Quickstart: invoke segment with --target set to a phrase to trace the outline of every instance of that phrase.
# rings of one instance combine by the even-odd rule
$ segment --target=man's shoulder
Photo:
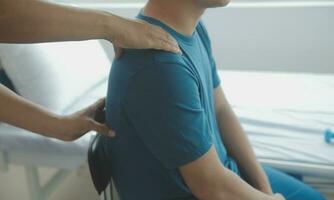
[[[186,63],[182,55],[180,54],[163,51],[154,51],[153,55],[154,63],[157,64],[171,64],[186,65]]]
[[[164,51],[156,50],[131,49],[130,49],[124,51],[122,58],[114,60],[113,67],[118,67],[122,69],[122,71],[126,70],[127,71],[131,71],[133,75],[139,73],[145,73],[145,71],[153,71],[157,73],[162,73],[168,71],[172,71],[176,68],[182,68],[187,69],[188,65],[183,56],[184,55]]]
[[[122,58],[118,60],[119,64],[113,65],[119,70],[114,70],[115,72],[118,71],[118,73],[111,73],[114,77],[117,76],[117,77],[122,76],[122,80],[126,79],[128,90],[135,91],[140,91],[144,88],[156,87],[163,88],[167,90],[169,89],[179,87],[176,85],[186,83],[190,81],[192,82],[196,79],[191,66],[187,64],[186,60],[183,55],[179,54],[171,53],[163,51],[151,50],[128,50],[124,52]]]
[[[134,63],[149,64],[170,63],[174,63],[185,64],[182,55],[180,54],[168,52],[167,51],[148,49],[126,49],[123,55],[119,61],[127,63]]]

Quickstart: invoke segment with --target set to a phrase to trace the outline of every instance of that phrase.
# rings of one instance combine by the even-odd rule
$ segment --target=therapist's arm
[[[192,162],[181,167],[180,168],[181,173],[186,183],[192,192],[198,199],[205,200],[227,200],[231,199],[236,200],[283,200],[284,198],[279,195],[269,195],[259,191],[255,189],[245,182],[235,174],[229,170],[224,167],[221,163],[214,147],[211,147],[211,149],[199,159]]]
[[[98,122],[93,119],[99,109],[104,106],[104,100],[101,100],[94,104],[74,114],[66,116],[61,116],[51,113],[40,107],[22,98],[0,84],[0,121],[46,136],[55,138],[66,141],[71,141],[80,137],[89,131],[94,130],[109,136],[114,136],[115,133],[110,130],[107,126]]]
[[[269,183],[268,179],[265,173],[256,158],[253,150],[251,146],[250,142],[242,128],[242,127],[226,98],[221,87],[220,86],[215,89],[215,107],[216,117],[222,138],[227,149],[229,155],[235,159],[238,165],[238,167],[246,181],[254,187],[268,194],[272,194],[272,190]]]
[[[38,0],[0,0],[0,42],[5,43],[29,43],[40,42],[63,41],[72,41],[94,39],[105,39],[111,41],[115,46],[126,48],[148,48],[161,49],[175,52],[179,52],[178,46],[175,40],[167,33],[160,28],[149,24],[119,17],[106,12],[101,11],[77,8]]]

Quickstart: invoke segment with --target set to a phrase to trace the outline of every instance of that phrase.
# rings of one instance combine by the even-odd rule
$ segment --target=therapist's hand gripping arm
[[[94,120],[95,117],[104,105],[104,101],[103,99],[84,109],[71,115],[65,116],[61,116],[53,114],[37,106],[17,95],[0,84],[0,121],[11,124],[18,127],[23,128],[42,135],[55,138],[66,141],[71,141],[80,137],[91,130],[97,131],[108,136],[113,136],[116,134],[104,124],[102,124]]]
[[[37,0],[0,0],[0,42],[5,43],[30,43],[41,42],[64,41],[73,41],[93,39],[105,39],[113,43],[115,46],[123,48],[141,48],[145,49],[149,48],[165,50],[175,52],[179,52],[178,44],[171,36],[160,28],[143,22],[127,19],[105,12],[66,6]]]

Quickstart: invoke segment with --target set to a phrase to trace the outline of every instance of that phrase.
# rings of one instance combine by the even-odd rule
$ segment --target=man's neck
[[[144,11],[144,14],[159,20],[163,22],[178,32],[185,35],[192,35],[202,14],[203,14],[205,9],[201,8],[193,3],[193,0],[150,0],[147,4]]]

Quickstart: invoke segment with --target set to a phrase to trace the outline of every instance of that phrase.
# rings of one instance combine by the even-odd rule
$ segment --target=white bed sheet
[[[257,157],[265,163],[271,164],[282,169],[288,168],[294,169],[290,172],[301,171],[305,168],[305,173],[310,175],[321,174],[321,175],[334,178],[334,144],[327,144],[324,139],[324,133],[326,129],[330,129],[334,130],[334,75],[277,73],[224,71],[220,73],[222,81],[222,86],[228,98],[248,135],[255,150]]]
[[[2,124],[0,127],[0,151],[2,151],[7,162],[13,164],[25,165],[40,166],[51,167],[63,169],[71,169],[79,167],[82,162],[85,158],[87,150],[87,145],[89,142],[91,134],[85,136],[74,142],[64,142],[54,139],[43,137],[22,129],[20,129],[8,125]]]

